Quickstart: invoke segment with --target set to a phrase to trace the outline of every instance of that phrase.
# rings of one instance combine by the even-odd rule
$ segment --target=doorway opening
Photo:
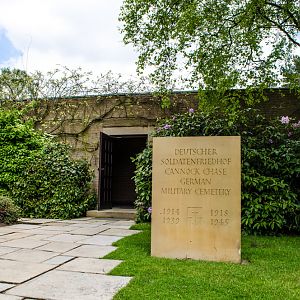
[[[106,209],[114,207],[123,208],[133,208],[135,199],[136,199],[135,187],[133,179],[135,167],[131,160],[132,157],[139,153],[146,147],[147,141],[147,135],[126,135],[110,136],[100,132],[100,150],[99,173],[99,184],[98,209]]]

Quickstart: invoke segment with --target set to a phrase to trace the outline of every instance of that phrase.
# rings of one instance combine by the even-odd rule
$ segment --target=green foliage
[[[174,74],[183,73],[186,80],[201,89],[205,88],[209,91],[220,92],[222,96],[228,89],[235,87],[269,87],[281,84],[281,80],[279,66],[289,63],[294,49],[300,49],[299,35],[300,29],[299,14],[300,0],[289,1],[285,0],[272,1],[260,0],[239,1],[211,0],[175,0],[156,1],[144,0],[124,0],[119,19],[122,23],[122,31],[125,44],[132,44],[139,53],[137,64],[139,72],[150,66],[154,68],[153,77],[158,84],[164,86],[169,84]],[[266,47],[271,51],[265,51]]]
[[[242,223],[244,231],[250,233],[268,234],[280,232],[280,231],[293,232],[299,231],[299,227],[300,221],[299,217],[300,211],[299,199],[297,199],[297,195],[285,181],[275,177],[267,177],[256,174],[250,175],[243,173],[242,182],[243,182],[242,193]]]
[[[291,89],[297,91],[299,94],[300,92],[300,88],[299,90],[300,84],[300,56],[295,56],[291,62],[291,64],[290,64],[283,69],[284,81],[285,85]]]
[[[20,216],[20,211],[19,207],[16,206],[12,200],[12,199],[6,196],[0,195],[0,223],[9,224],[7,225],[11,224],[16,223]]]
[[[151,203],[152,169],[152,153],[151,148],[145,148],[144,151],[139,154],[132,160],[135,165],[135,174],[134,178],[135,186],[135,190],[137,194],[137,198],[134,203],[137,211],[137,222],[142,222],[149,221],[151,216],[149,209],[151,207]]]
[[[0,109],[0,189],[7,191],[14,201],[22,210],[22,215],[28,217],[61,218],[70,218],[82,216],[93,203],[94,198],[90,191],[90,185],[92,177],[87,161],[76,161],[71,159],[67,146],[57,143],[50,137],[36,131],[30,122],[25,122],[21,120],[21,113],[15,110],[8,111]]]
[[[24,99],[36,99],[38,91],[38,86],[35,80],[35,76],[31,76],[23,70],[16,69],[2,68],[0,74],[0,105],[9,102],[14,102],[24,101]]]
[[[228,113],[217,109],[206,113],[199,111],[195,112],[191,110],[187,113],[177,115],[160,121],[153,136],[208,136],[213,135],[220,136],[241,135],[242,145],[242,222],[243,230],[248,233],[263,234],[294,232],[300,231],[300,154],[300,122],[296,122],[287,117],[269,121],[256,110],[250,109]],[[141,167],[141,159],[135,176],[139,185],[143,188],[143,178],[138,171],[151,167],[151,162],[144,160],[145,166]],[[144,210],[140,208],[139,212],[145,211],[150,203],[145,199]],[[146,150],[150,157],[151,147]],[[144,189],[142,194],[150,196]],[[143,220],[143,216],[139,216],[139,220]],[[147,183],[150,177],[146,177]],[[143,197],[139,197],[142,203]]]

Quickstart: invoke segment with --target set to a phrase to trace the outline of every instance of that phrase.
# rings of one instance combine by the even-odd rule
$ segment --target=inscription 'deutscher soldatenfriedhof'
[[[211,136],[209,137],[159,137],[153,139],[152,224],[151,251],[152,256],[174,258],[187,258],[214,261],[227,261],[239,263],[241,259],[240,252],[241,228],[241,192],[240,137],[234,136]]]

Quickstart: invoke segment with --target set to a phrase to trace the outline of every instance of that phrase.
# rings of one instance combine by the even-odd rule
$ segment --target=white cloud
[[[53,69],[59,64],[72,68],[81,67],[86,70],[91,70],[98,73],[110,70],[127,74],[134,74],[136,56],[131,47],[123,45],[121,35],[118,31],[118,23],[117,19],[122,1],[118,0],[109,1],[105,0],[25,0],[0,0],[1,6],[0,26],[4,27],[7,31],[7,36],[16,48],[23,52],[23,56],[18,59],[13,59],[6,63],[16,67],[23,68],[29,71],[39,70],[46,71]]]

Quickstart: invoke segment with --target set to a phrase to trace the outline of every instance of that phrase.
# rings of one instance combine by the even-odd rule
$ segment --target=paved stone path
[[[98,259],[117,249],[110,244],[126,236],[140,232],[128,229],[135,222],[124,220],[85,218],[70,220],[28,219],[22,219],[23,224],[0,227],[0,300],[42,299],[65,300],[97,300],[112,299],[119,289],[127,285],[132,277],[114,276],[106,274],[122,262],[118,260]]]

